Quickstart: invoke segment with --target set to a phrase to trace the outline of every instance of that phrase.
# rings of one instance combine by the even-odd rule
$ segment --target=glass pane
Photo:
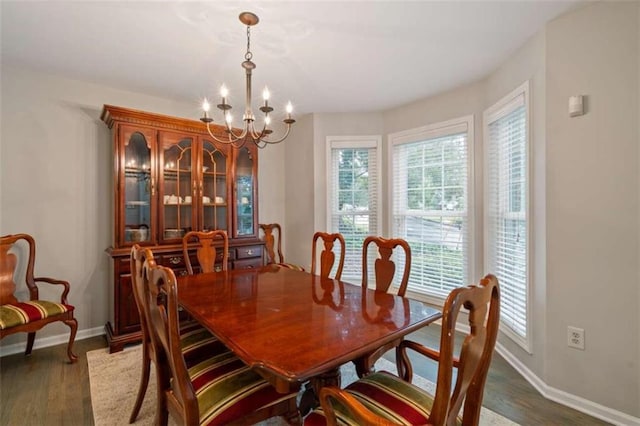
[[[151,237],[150,232],[150,163],[151,151],[143,135],[137,132],[132,134],[125,148],[124,208],[125,228],[124,237],[126,242],[132,242],[149,241]]]
[[[202,154],[203,174],[203,192],[202,205],[203,229],[205,231],[218,229],[227,230],[227,202],[228,198],[227,189],[227,158],[211,141],[204,141]]]
[[[163,199],[164,216],[163,237],[167,239],[180,238],[187,232],[194,229],[192,222],[192,169],[192,138],[184,138],[163,151],[164,176]]]
[[[250,235],[254,234],[253,214],[254,199],[253,201],[253,162],[248,151],[245,147],[239,151],[236,166],[236,189],[237,197],[236,201],[237,219],[237,232],[239,236],[246,235]]]

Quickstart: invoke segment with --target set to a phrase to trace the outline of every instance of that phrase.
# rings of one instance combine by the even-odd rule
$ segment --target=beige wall
[[[387,134],[470,114],[475,118],[475,187],[476,235],[482,236],[482,112],[525,81],[530,81],[531,113],[531,215],[533,236],[531,274],[532,344],[529,353],[502,335],[499,342],[527,377],[547,396],[620,424],[640,424],[640,273],[639,178],[638,125],[632,120],[639,116],[639,5],[635,2],[607,2],[584,6],[549,24],[547,28],[533,37],[485,80],[424,100],[383,112],[381,130],[377,115],[361,122],[348,115],[318,114],[306,133],[314,137],[314,155],[306,167],[315,167],[313,187],[316,209],[300,220],[307,232],[325,225],[326,194],[324,163],[325,137],[382,132],[385,146]],[[588,114],[578,118],[568,118],[568,97],[574,94],[588,95]],[[586,351],[567,348],[567,325],[585,328]],[[483,274],[483,259],[477,256],[475,275]],[[300,205],[287,196],[287,213]],[[477,238],[476,252],[481,253],[482,238]],[[369,121],[370,128],[358,128]],[[291,165],[287,164],[287,182]],[[384,201],[387,194],[385,178]]]
[[[638,114],[638,2],[613,2],[591,5],[552,22],[547,29],[546,105],[547,153],[547,311],[545,381],[550,385],[618,410],[640,417],[640,352],[638,339],[640,320],[638,260],[639,250],[638,201],[639,175],[637,118]],[[587,95],[587,115],[571,119],[567,113],[568,97],[575,94]],[[584,328],[586,351],[577,351],[566,346],[567,325]]]
[[[110,260],[104,251],[112,242],[112,176],[113,166],[112,143],[109,128],[99,119],[103,103],[189,118],[199,117],[198,106],[20,69],[2,66],[1,92],[0,181],[0,235],[23,232],[33,234],[37,243],[36,274],[67,279],[73,286],[68,300],[77,307],[76,316],[79,323],[79,338],[92,333],[100,333],[109,315],[107,301],[112,288],[109,274]],[[284,161],[283,148],[278,146],[260,151],[259,163],[260,217],[281,222],[284,218],[284,195],[282,165]],[[48,336],[68,336],[68,328],[58,323],[39,331],[36,347]],[[25,340],[25,335],[20,334],[2,339],[2,346]]]

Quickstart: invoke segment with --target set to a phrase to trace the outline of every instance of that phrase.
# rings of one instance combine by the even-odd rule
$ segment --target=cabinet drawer
[[[235,250],[237,250],[237,254],[236,258],[239,259],[255,258],[258,257],[262,260],[262,246],[247,246],[245,247],[239,247]]]
[[[127,274],[131,273],[130,262],[130,257],[127,257],[123,258],[119,258],[115,259],[117,273],[121,275],[123,274]]]
[[[169,267],[173,269],[180,268],[186,268],[186,265],[184,257],[182,254],[175,254],[171,255],[163,255],[161,258],[159,263],[164,266]]]
[[[263,264],[261,256],[260,258],[250,258],[241,260],[237,260],[233,262],[233,269],[243,269],[260,268]]]

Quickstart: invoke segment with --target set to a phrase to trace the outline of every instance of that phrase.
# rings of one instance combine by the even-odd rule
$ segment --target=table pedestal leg
[[[305,389],[300,400],[299,409],[302,416],[305,416],[310,411],[319,405],[319,395],[321,387],[332,386],[340,387],[341,383],[340,368],[336,368],[314,377],[306,384]]]

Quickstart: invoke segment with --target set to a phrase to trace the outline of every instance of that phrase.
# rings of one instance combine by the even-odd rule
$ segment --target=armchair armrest
[[[403,340],[397,348],[396,351],[396,359],[399,377],[408,382],[412,382],[413,371],[406,349],[411,349],[437,362],[440,360],[440,352],[434,349],[425,346],[419,343],[413,341]],[[453,366],[457,369],[460,363],[458,358],[454,356],[453,361]]]
[[[334,408],[330,400],[333,399],[339,404],[351,413],[353,419],[359,424],[377,426],[391,426],[396,424],[381,418],[369,410],[355,398],[347,392],[336,387],[329,387],[323,387],[320,391],[320,403],[325,413],[328,426],[336,426],[337,424]]]
[[[70,290],[70,286],[69,282],[52,278],[46,277],[38,277],[33,279],[35,283],[42,282],[49,284],[56,285],[61,285],[64,287],[63,291],[61,295],[61,304],[68,304],[67,299],[68,294]],[[35,297],[37,300],[38,295],[36,287],[36,292]],[[33,300],[33,293],[32,298]]]

